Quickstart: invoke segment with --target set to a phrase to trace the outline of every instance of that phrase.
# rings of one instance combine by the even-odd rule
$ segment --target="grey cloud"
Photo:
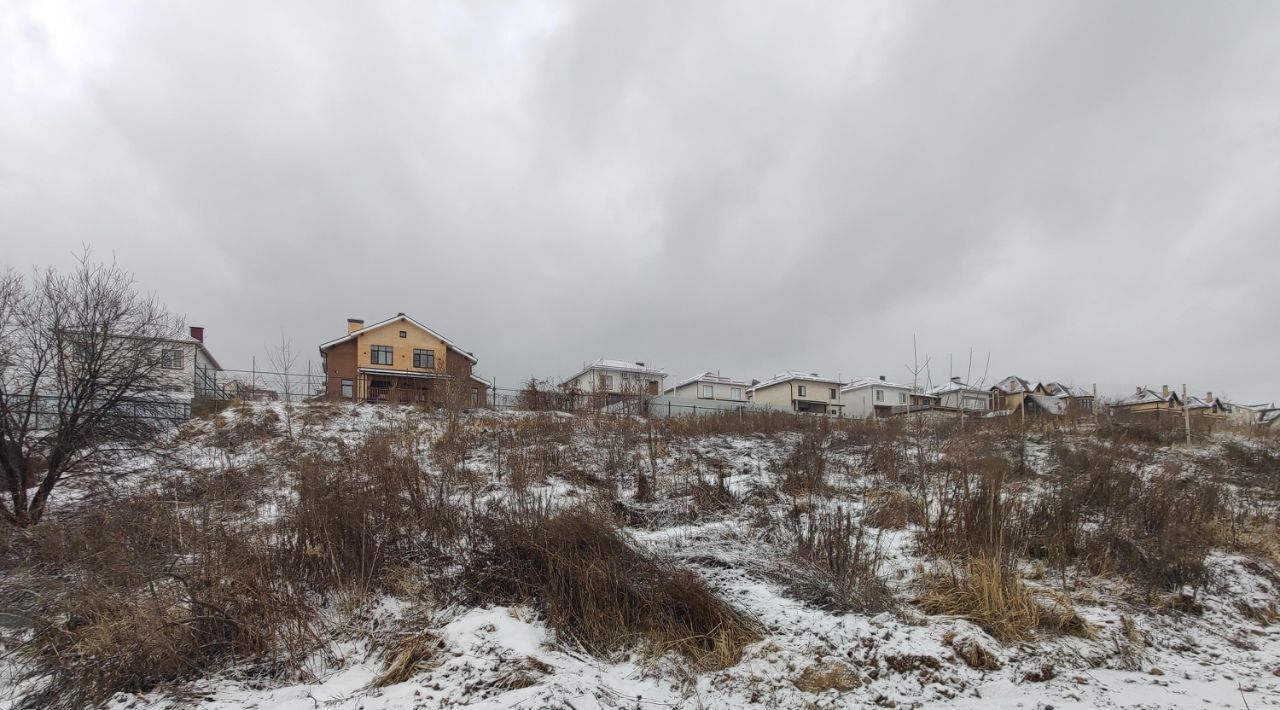
[[[6,263],[63,263],[81,241],[112,253],[192,320],[205,325],[221,359],[243,366],[283,329],[307,352],[342,329],[344,318],[410,312],[476,351],[481,371],[511,385],[530,374],[559,375],[599,355],[644,359],[682,375],[710,367],[748,378],[787,368],[903,377],[916,333],[942,379],[951,354],[967,368],[969,347],[992,362],[992,380],[1007,374],[1099,384],[1106,391],[1169,381],[1250,398],[1275,398],[1277,220],[1280,173],[1280,8],[1258,3],[899,3],[742,5],[727,3],[387,4],[191,4],[130,11],[82,4],[0,9],[0,224]]]

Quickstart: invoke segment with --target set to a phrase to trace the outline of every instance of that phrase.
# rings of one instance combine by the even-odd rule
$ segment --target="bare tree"
[[[113,263],[95,263],[86,248],[74,269],[64,274],[51,268],[25,278],[11,269],[0,276],[0,480],[7,495],[0,497],[0,519],[21,526],[35,525],[43,517],[50,496],[61,481],[69,477],[98,472],[111,456],[152,441],[158,428],[172,418],[179,403],[169,392],[179,383],[173,371],[162,368],[161,343],[179,336],[182,323],[169,314],[154,296],[138,293],[133,276]]]
[[[292,401],[292,370],[296,363],[297,353],[293,348],[291,339],[287,338],[282,329],[280,336],[280,341],[276,346],[267,348],[268,363],[276,379],[275,383],[279,390],[284,401],[285,418],[288,438],[293,440],[293,423],[294,407]]]

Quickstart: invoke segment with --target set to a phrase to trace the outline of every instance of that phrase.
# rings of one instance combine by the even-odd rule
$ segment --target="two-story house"
[[[646,396],[656,396],[661,393],[667,374],[664,370],[647,366],[644,362],[633,362],[601,358],[584,366],[581,370],[569,377],[559,386],[570,395],[585,397],[586,401],[602,406],[615,403],[624,399]]]
[[[895,411],[906,411],[912,402],[913,389],[909,386],[890,382],[882,375],[877,378],[865,377],[854,378],[841,388],[841,401],[844,406],[843,411],[844,416],[858,418],[887,417]]]
[[[664,393],[679,397],[697,399],[742,402],[746,401],[745,391],[751,386],[747,383],[709,371],[685,379]]]
[[[837,379],[822,376],[816,373],[808,373],[793,371],[785,371],[756,384],[749,388],[747,394],[749,401],[759,405],[771,405],[785,408],[795,412],[824,414],[840,416],[843,408],[840,392],[842,383]]]
[[[474,355],[425,325],[402,312],[395,317],[366,326],[361,319],[348,319],[347,335],[323,344],[319,348],[326,380],[325,397],[334,400],[392,402],[479,407],[486,402],[490,383],[474,373],[473,369],[478,361]]]

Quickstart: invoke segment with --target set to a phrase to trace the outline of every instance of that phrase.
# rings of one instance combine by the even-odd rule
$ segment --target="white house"
[[[746,398],[745,394],[750,384],[708,371],[682,381],[664,392],[678,397],[709,400],[745,402]]]
[[[939,407],[974,411],[990,411],[992,398],[990,391],[971,386],[961,381],[960,377],[952,377],[948,383],[929,390],[929,394],[939,397]]]
[[[607,403],[614,403],[625,396],[636,395],[646,395],[655,396],[661,393],[667,373],[661,369],[648,367],[645,363],[606,359],[599,359],[583,368],[561,384],[561,388],[570,393],[588,395],[602,395]]]
[[[193,397],[208,397],[222,399],[230,397],[219,377],[222,369],[204,343],[204,327],[189,327],[189,337],[158,340],[155,346],[160,363],[158,378],[161,384],[172,392]]]
[[[844,405],[843,414],[848,417],[861,418],[884,417],[892,413],[894,407],[901,407],[904,412],[911,403],[912,388],[906,385],[890,382],[882,375],[877,378],[865,377],[854,378],[840,389],[841,401]]]
[[[843,408],[840,395],[841,382],[837,379],[822,376],[816,373],[806,373],[787,370],[749,388],[747,392],[748,400],[756,404],[778,406],[797,412],[827,414],[839,416]]]

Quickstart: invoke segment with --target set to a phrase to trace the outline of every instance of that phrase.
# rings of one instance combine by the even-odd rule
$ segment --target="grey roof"
[[[673,389],[697,382],[702,383],[722,384],[732,386],[748,387],[749,383],[741,381],[710,371],[707,371],[681,381],[673,386]]]
[[[1080,387],[1054,382],[1050,382],[1045,385],[1045,389],[1052,395],[1065,396],[1075,398],[1090,397],[1094,396],[1091,392]]]
[[[808,381],[826,384],[833,384],[838,386],[842,383],[837,379],[825,377],[817,373],[808,373],[796,371],[785,371],[777,374],[751,387],[750,391],[754,391],[786,382],[794,380]]]
[[[1044,411],[1049,414],[1058,415],[1066,414],[1067,409],[1067,401],[1064,397],[1049,395],[1033,394],[1029,394],[1027,398],[1033,401]]]
[[[913,390],[911,386],[879,379],[878,377],[855,377],[842,387],[842,391],[849,391],[868,387],[877,386],[899,389]]]
[[[1017,376],[1009,376],[997,383],[993,388],[1007,394],[1028,393],[1034,391],[1035,387],[1029,381]]]
[[[633,372],[665,378],[667,374],[664,370],[647,367],[635,362],[601,358],[588,365],[570,377],[566,378],[566,382],[572,380],[588,372],[595,370],[615,370],[627,372]]]

